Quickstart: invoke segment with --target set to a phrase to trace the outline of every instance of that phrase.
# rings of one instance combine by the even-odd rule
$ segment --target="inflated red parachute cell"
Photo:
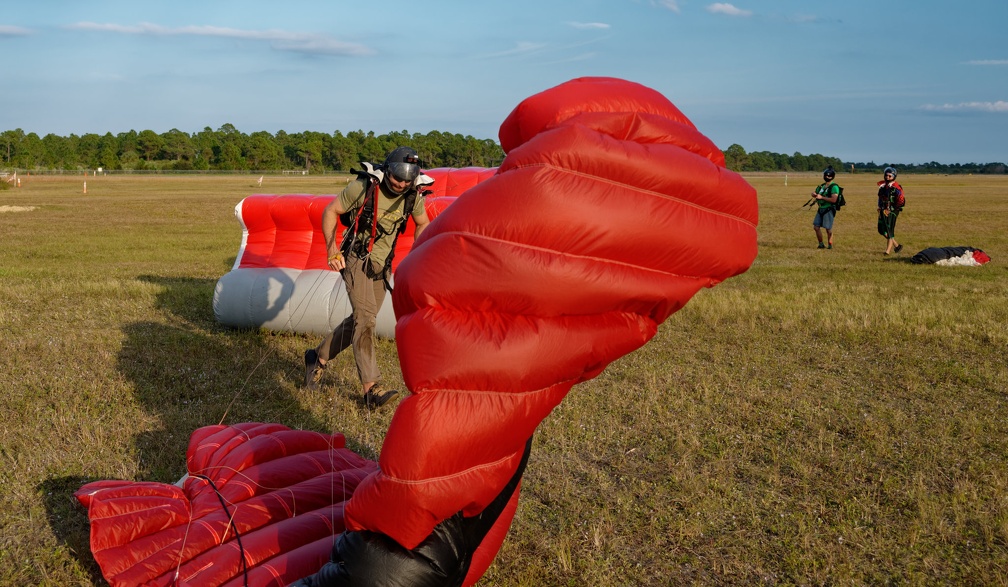
[[[474,167],[462,168],[434,168],[423,172],[434,180],[433,184],[426,187],[425,210],[430,220],[434,219],[461,195],[477,184],[493,176],[498,168]],[[396,255],[393,261],[394,272],[413,246],[415,227],[411,218],[407,225],[407,230],[401,235],[396,244]]]
[[[392,296],[397,319],[395,336],[404,378],[412,394],[399,404],[383,444],[378,467],[361,480],[341,510],[332,512],[331,560],[298,585],[471,585],[481,577],[497,553],[512,521],[534,430],[575,384],[598,375],[609,363],[650,341],[660,324],[701,289],[748,270],[756,254],[757,203],[754,188],[724,166],[723,154],[667,99],[645,86],[613,78],[580,78],[523,100],[502,125],[499,138],[508,154],[497,173],[469,189],[434,220],[399,266]],[[127,538],[119,555],[130,560],[190,560],[165,540],[165,550],[136,556]],[[216,548],[233,568],[235,545],[220,527],[204,545],[206,562]],[[272,559],[261,554],[245,562],[253,573],[269,560],[273,568],[283,567],[288,546],[277,541]],[[92,532],[92,545],[131,526],[128,513],[126,518]],[[273,511],[277,525],[299,519],[299,511]],[[228,497],[236,527],[244,508],[236,497]],[[214,484],[221,494],[242,475]],[[348,493],[340,491],[330,503],[339,505]],[[93,495],[90,514],[94,525],[97,494]],[[276,488],[285,484],[275,477],[267,485]],[[210,512],[210,505],[191,511]],[[203,525],[192,517],[189,526]]]
[[[350,307],[340,273],[327,269],[325,238],[321,228],[321,212],[336,195],[290,194],[286,195],[256,194],[245,198],[235,206],[235,213],[242,230],[241,244],[232,269],[218,280],[214,290],[213,306],[215,317],[221,324],[236,328],[263,328],[271,330],[327,335],[350,314]],[[433,219],[467,189],[492,175],[496,168],[436,168],[424,172],[422,179],[434,182],[428,186],[425,208],[429,218]],[[415,226],[410,218],[406,230],[397,241],[393,272],[412,247]],[[390,339],[394,336],[395,316],[389,303],[381,309],[377,322],[377,334]]]
[[[88,510],[92,551],[106,579],[114,586],[155,585],[207,586],[212,585],[284,585],[315,572],[328,559],[336,536],[343,530],[343,504],[363,478],[375,472],[378,466],[345,448],[343,436],[291,430],[279,424],[247,424],[231,426],[208,426],[193,433],[187,453],[187,476],[178,485],[150,482],[104,481],[87,484],[74,494]]]
[[[457,512],[474,517],[496,499],[518,468],[531,433],[576,383],[596,376],[607,364],[648,342],[662,322],[699,290],[745,271],[756,257],[757,200],[754,188],[724,166],[723,153],[662,95],[641,85],[610,78],[576,79],[523,101],[504,122],[499,135],[508,155],[495,176],[473,187],[432,224],[400,266],[393,298],[397,319],[396,338],[403,375],[412,395],[400,403],[382,448],[379,473],[366,479],[346,506],[347,527],[353,530],[377,530],[409,549],[424,540],[439,523]],[[483,571],[474,565],[469,580]]]

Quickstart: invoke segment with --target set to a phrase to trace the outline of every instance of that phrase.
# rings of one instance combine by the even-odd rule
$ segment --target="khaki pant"
[[[364,261],[354,255],[346,257],[347,264],[342,274],[352,309],[352,313],[327,336],[316,350],[321,360],[329,361],[348,346],[352,346],[356,366],[361,383],[376,382],[381,378],[377,363],[375,344],[375,329],[377,315],[385,298],[386,293],[383,281],[370,279],[364,272],[363,267]]]

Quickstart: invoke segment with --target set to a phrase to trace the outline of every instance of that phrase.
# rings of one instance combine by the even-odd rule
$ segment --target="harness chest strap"
[[[372,251],[377,232],[378,210],[378,201],[379,199],[377,195],[376,181],[372,179],[372,185],[368,190],[364,205],[366,205],[367,196],[370,196],[373,204],[372,221],[371,234],[368,246],[368,253]]]
[[[371,216],[370,236],[366,251],[368,256],[372,252],[374,243],[379,235],[378,231],[380,227],[378,222],[380,209],[378,196],[380,182],[373,176],[368,175],[368,186],[365,190],[364,198],[357,210],[354,220],[352,229],[347,233],[343,247],[348,255],[353,249],[353,244],[360,233],[360,223],[363,213],[368,210]],[[404,196],[402,217],[396,220],[397,228],[388,234],[396,234],[391,246],[394,248],[399,235],[404,233],[419,194],[415,187],[411,187]],[[386,265],[391,265],[391,256],[387,260]]]
[[[369,176],[368,186],[365,190],[364,200],[358,208],[352,229],[351,238],[355,238],[359,231],[359,225],[362,214],[370,201],[373,205],[371,234],[367,250],[369,254],[372,250],[377,230],[378,206],[378,198],[375,197],[378,182],[376,178]]]

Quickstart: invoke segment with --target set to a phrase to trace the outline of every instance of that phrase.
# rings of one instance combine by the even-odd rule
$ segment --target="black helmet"
[[[826,181],[832,181],[835,177],[835,172],[831,165],[824,170],[823,175],[823,179]]]
[[[383,165],[384,170],[398,180],[412,183],[419,175],[420,171],[419,160],[417,152],[413,148],[401,146],[395,149],[389,153]]]
[[[897,172],[895,168],[891,166],[888,166],[884,169],[883,174],[884,176],[890,174],[890,172],[895,180],[896,176],[897,176]]]

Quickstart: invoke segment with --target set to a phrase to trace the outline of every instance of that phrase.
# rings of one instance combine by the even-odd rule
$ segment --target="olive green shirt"
[[[390,256],[394,254],[393,248],[399,223],[408,221],[404,214],[405,194],[396,196],[387,191],[386,185],[382,181],[376,191],[378,209],[377,222],[380,227],[377,231],[370,255],[372,268],[380,272]],[[339,197],[342,208],[352,212],[353,218],[357,218],[358,209],[364,202],[367,184],[360,177],[349,183],[341,193]],[[368,244],[371,238],[371,226],[357,226],[357,238]],[[421,194],[417,194],[413,207],[414,212],[424,209],[424,199]],[[347,235],[353,230],[352,222],[347,231]]]

